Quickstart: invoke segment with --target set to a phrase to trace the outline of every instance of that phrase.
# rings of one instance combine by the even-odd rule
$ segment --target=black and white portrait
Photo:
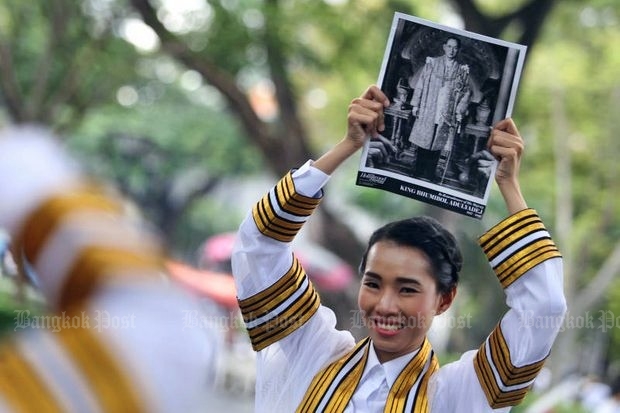
[[[480,218],[486,202],[496,162],[485,149],[491,126],[511,113],[526,50],[523,46],[448,27],[397,12],[393,22],[381,69],[378,83],[391,101],[391,106],[385,109],[386,129],[381,137],[369,141],[364,150],[357,181],[359,185],[377,187],[432,203],[459,212]]]

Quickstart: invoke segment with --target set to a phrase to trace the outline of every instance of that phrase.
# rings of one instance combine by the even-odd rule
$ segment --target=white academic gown
[[[347,354],[356,344],[350,332],[336,330],[336,318],[332,310],[321,305],[307,277],[293,258],[291,243],[323,195],[322,189],[329,177],[309,163],[283,178],[253,209],[240,226],[233,254],[233,270],[241,306],[257,355],[256,412],[295,412],[315,375],[329,364]],[[534,211],[528,208],[499,223],[480,238],[480,243],[504,289],[509,309],[480,348],[464,353],[459,360],[442,366],[431,376],[428,388],[430,411],[439,413],[462,412],[509,411],[512,405],[522,400],[549,353],[562,321],[566,308],[562,285],[562,260],[549,235]],[[381,364],[371,354],[355,392],[346,405],[345,412],[382,412],[387,392],[404,366],[415,353]]]

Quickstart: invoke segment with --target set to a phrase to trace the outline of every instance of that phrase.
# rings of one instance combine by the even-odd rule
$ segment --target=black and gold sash
[[[324,412],[335,413],[344,411],[359,383],[366,364],[371,343],[369,337],[358,343],[354,349],[340,359],[332,363],[317,374],[314,378],[297,410],[298,413],[317,412]],[[428,397],[427,392],[428,382],[432,374],[440,367],[429,342],[426,338],[421,349],[406,366],[397,378],[389,392],[384,411],[386,413],[412,412],[417,413],[428,412]]]

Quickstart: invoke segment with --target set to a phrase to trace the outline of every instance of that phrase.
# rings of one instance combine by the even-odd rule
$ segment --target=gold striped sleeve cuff
[[[562,256],[535,210],[531,209],[525,209],[509,217],[492,228],[479,239],[479,243],[488,259],[503,288],[506,288],[528,271],[537,265],[549,259]]]
[[[41,365],[35,364],[22,354],[22,348],[13,340],[6,340],[0,348],[0,398],[17,411],[26,412],[40,412],[59,413],[74,410],[76,399],[89,399],[103,412],[129,411],[138,413],[148,411],[143,397],[119,358],[115,357],[111,349],[102,340],[102,335],[87,326],[80,326],[73,328],[64,328],[53,335],[53,340],[67,357],[67,361],[59,366],[68,371],[75,371],[76,375],[70,374],[62,375],[63,380],[52,383]],[[77,398],[72,397],[72,393],[78,388],[74,380],[80,380],[87,394],[82,394]],[[80,314],[79,310],[68,316],[71,317]],[[61,317],[59,314],[50,317]]]
[[[48,385],[36,370],[19,352],[16,345],[10,340],[6,340],[0,348],[0,398],[4,398],[6,403],[13,409],[24,412],[35,411],[43,411],[53,413],[61,413],[64,408],[51,390]]]
[[[296,192],[291,172],[290,172],[280,180],[259,202],[255,204],[252,211],[254,222],[261,233],[269,237],[282,242],[291,242],[308,218],[319,204],[322,198],[322,194],[317,198],[308,197],[301,195]]]
[[[109,347],[103,342],[99,333],[87,328],[63,330],[58,337],[59,341],[71,358],[76,367],[85,378],[85,382],[92,390],[102,411],[106,412],[123,411],[129,411],[138,413],[147,411],[146,405],[140,396],[136,384],[131,381],[129,374],[122,362],[120,357],[116,357]]]
[[[82,187],[70,192],[60,193],[45,200],[33,213],[28,216],[16,238],[14,247],[31,263],[36,265],[38,259],[46,248],[55,242],[60,242],[54,236],[66,230],[73,235],[74,240],[84,239],[89,241],[82,245],[76,243],[75,251],[66,249],[66,254],[72,257],[65,274],[59,280],[57,304],[60,309],[65,309],[88,298],[106,277],[123,277],[129,274],[145,274],[159,272],[164,268],[163,254],[158,245],[146,234],[130,233],[123,225],[123,208],[119,201],[102,193],[97,187]],[[79,234],[75,233],[70,220],[84,213],[92,214],[92,220],[79,227]],[[110,244],[110,237],[116,237],[120,240],[126,236],[118,246]],[[96,219],[105,220],[108,225],[104,229]]]
[[[138,274],[149,274],[155,269],[164,268],[164,262],[160,256],[151,254],[147,251],[130,251],[119,248],[104,246],[92,246],[83,249],[76,257],[71,268],[68,272],[59,299],[59,308],[64,309],[81,302],[90,296],[103,280],[107,277],[114,277],[121,274],[129,276],[133,273]]]
[[[89,210],[98,211],[102,213],[119,214],[122,209],[120,204],[105,196],[97,189],[93,187],[83,187],[74,191],[58,194],[47,199],[38,206],[35,211],[27,217],[24,224],[16,237],[16,248],[23,253],[28,260],[32,263],[36,262],[37,258],[49,238],[55,231],[65,217],[79,210]]]
[[[239,305],[249,334],[252,345],[255,351],[259,351],[285,337],[307,322],[320,306],[320,299],[312,284],[305,273],[298,260],[294,258],[291,268],[280,280],[267,289],[253,296],[239,301]]]
[[[510,356],[510,352],[499,324],[479,349],[473,361],[476,374],[490,406],[494,409],[517,405],[523,400],[544,364],[546,358],[538,362],[519,367],[513,365]]]

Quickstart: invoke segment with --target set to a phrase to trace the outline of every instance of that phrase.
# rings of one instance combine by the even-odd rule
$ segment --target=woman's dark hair
[[[438,291],[443,294],[448,292],[458,284],[458,279],[462,264],[462,255],[454,236],[435,219],[427,216],[421,216],[392,222],[377,229],[370,237],[360,265],[360,274],[364,273],[366,265],[368,252],[374,244],[380,241],[391,241],[401,246],[417,248],[424,252],[431,262],[434,271],[433,275],[436,281]]]

